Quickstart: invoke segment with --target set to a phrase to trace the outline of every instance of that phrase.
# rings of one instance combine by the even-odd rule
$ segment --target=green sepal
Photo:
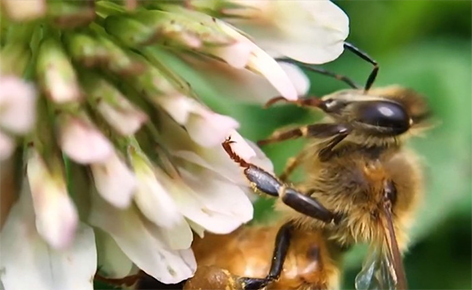
[[[13,43],[8,43],[1,49],[0,54],[0,75],[15,75],[20,77],[24,75],[29,64],[30,64],[32,53],[27,43],[15,42],[11,42]]]

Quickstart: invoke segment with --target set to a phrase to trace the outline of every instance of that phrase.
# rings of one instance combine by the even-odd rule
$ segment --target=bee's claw
[[[232,140],[231,141],[231,136],[227,136],[229,137],[226,137],[225,141],[222,143],[227,144],[233,144],[237,142]]]
[[[284,101],[288,102],[289,101],[285,98],[281,96],[277,97],[275,97],[269,100],[264,106],[264,108],[267,108],[280,101]]]
[[[271,280],[263,278],[253,278],[243,277],[242,279],[241,277],[243,288],[245,290],[258,290],[263,288],[267,286],[271,281]]]
[[[270,140],[268,139],[265,139],[257,141],[257,145],[260,146],[266,145],[270,143]]]

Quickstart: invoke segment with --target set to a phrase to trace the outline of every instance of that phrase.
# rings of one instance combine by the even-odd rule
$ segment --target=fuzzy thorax
[[[295,212],[281,203],[276,206],[279,211],[283,212],[287,219],[292,220],[306,230],[322,229],[326,231],[329,239],[334,240],[342,246],[348,246],[354,243],[369,243],[384,238],[384,230],[382,225],[381,218],[385,218],[384,209],[386,184],[390,183],[394,186],[395,192],[392,201],[392,215],[393,225],[400,250],[405,250],[408,243],[408,231],[417,205],[422,195],[422,179],[420,170],[414,154],[404,149],[394,149],[387,151],[373,153],[354,144],[344,144],[344,153],[334,157],[324,163],[315,158],[306,158],[306,175],[305,182],[298,187],[315,198],[328,209],[343,216],[340,223],[335,225],[325,223]]]

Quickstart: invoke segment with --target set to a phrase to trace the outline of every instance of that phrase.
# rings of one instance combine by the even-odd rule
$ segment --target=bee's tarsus
[[[280,101],[284,101],[287,103],[289,103],[297,105],[301,107],[314,107],[319,108],[324,106],[323,101],[319,99],[314,96],[306,97],[301,97],[296,100],[288,100],[285,98],[280,96],[271,99],[265,104],[264,108],[267,108]]]
[[[287,102],[289,101],[285,98],[281,96],[277,96],[279,97],[275,97],[266,102],[266,105],[265,103],[264,108],[267,108],[280,101],[287,101]]]
[[[231,144],[237,143],[236,142],[231,140],[231,137],[229,137],[225,139],[225,140],[222,144],[222,146],[223,148],[232,160],[240,165],[241,167],[246,168],[250,166],[246,161],[234,152],[231,146]]]
[[[224,142],[224,143],[231,144],[236,143],[236,141],[233,141],[231,138],[231,136],[228,136],[228,138],[227,136]]]

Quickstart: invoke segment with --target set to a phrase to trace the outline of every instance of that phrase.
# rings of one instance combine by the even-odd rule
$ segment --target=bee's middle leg
[[[264,145],[293,139],[297,139],[302,137],[307,138],[317,138],[322,139],[331,138],[340,135],[346,135],[350,133],[351,129],[348,125],[343,124],[331,123],[317,123],[296,128],[289,130],[277,130],[270,136],[266,139],[260,140],[256,143],[259,145]]]
[[[296,157],[289,158],[282,173],[280,174],[279,178],[282,182],[286,182],[295,169],[300,165],[305,155],[305,152],[301,151],[303,152],[299,153]]]
[[[284,262],[290,245],[290,241],[292,234],[293,227],[292,223],[288,222],[281,227],[278,231],[275,242],[275,245],[270,268],[268,275],[264,278],[259,278],[241,277],[240,279],[245,290],[253,290],[260,289],[266,287],[270,283],[277,280],[280,276],[283,269]]]

